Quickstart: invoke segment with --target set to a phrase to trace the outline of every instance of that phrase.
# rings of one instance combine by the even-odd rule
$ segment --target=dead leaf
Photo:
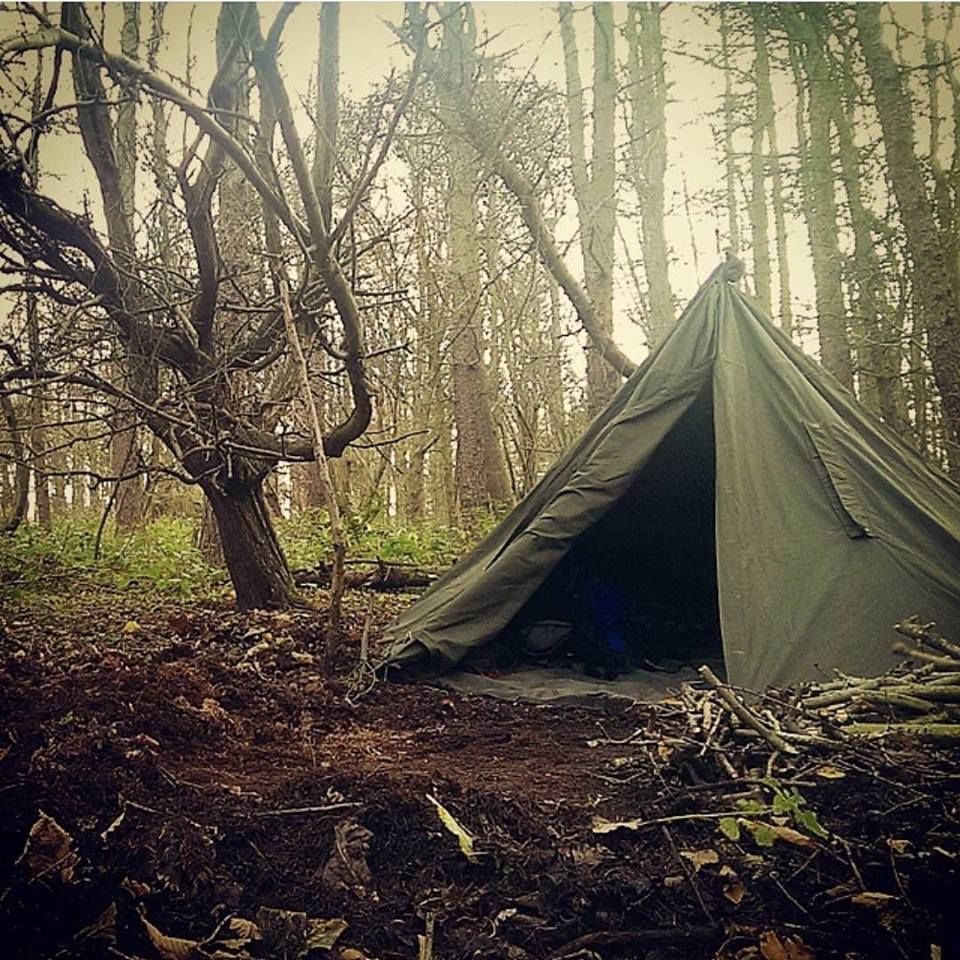
[[[837,899],[849,896],[854,893],[859,889],[855,881],[851,879],[830,888],[825,891],[826,896],[832,899]]]
[[[637,830],[642,822],[641,820],[617,821],[610,821],[600,817],[594,817],[592,825],[592,831],[596,834],[606,834],[620,829]]]
[[[44,878],[56,879],[64,883],[71,883],[74,879],[74,871],[80,859],[72,850],[74,840],[57,822],[40,810],[38,818],[31,828],[23,851],[17,862],[28,871],[32,880]]]
[[[773,824],[770,828],[777,838],[801,847],[815,847],[817,844],[812,838],[794,829],[787,826]]]
[[[845,772],[832,765],[824,764],[817,768],[815,772],[819,777],[826,779],[840,779],[846,776]]]
[[[117,909],[115,903],[111,903],[94,922],[80,931],[75,938],[78,943],[88,939],[103,939],[112,943],[116,943],[116,929]]]
[[[433,795],[427,794],[427,798],[435,807],[439,817],[445,828],[456,837],[461,851],[470,862],[479,862],[479,856],[474,847],[474,839],[447,809]]]
[[[143,922],[143,927],[151,943],[157,951],[161,960],[187,960],[199,945],[198,941],[168,936],[162,933],[144,917]]]
[[[851,897],[851,902],[856,904],[874,908],[878,908],[886,906],[892,901],[897,900],[896,896],[882,892],[870,891],[865,891]]]
[[[348,922],[341,918],[325,919],[310,919],[306,945],[308,954],[313,949],[321,949],[330,950],[348,927]]]
[[[602,862],[610,857],[609,851],[599,846],[577,846],[566,849],[566,853],[574,864],[586,866],[594,866]]]
[[[724,886],[723,891],[725,897],[733,904],[739,905],[746,893],[746,886],[738,880]]]
[[[719,862],[719,855],[717,851],[713,849],[708,848],[700,850],[683,850],[679,851],[681,857],[687,860],[693,865],[695,873],[699,873],[703,866],[710,864],[714,864]]]
[[[349,925],[342,918],[326,919],[310,918],[303,912],[260,907],[257,914],[257,921],[262,934],[264,956],[286,956],[292,960],[304,960],[312,950],[321,949],[330,950]]]
[[[765,931],[760,937],[760,952],[764,960],[815,960],[815,955],[811,949],[798,938],[794,937],[789,937],[782,939],[773,931]]]
[[[262,934],[256,923],[241,917],[228,917],[221,922],[210,936],[198,946],[198,955],[213,960],[229,957],[233,960],[246,960],[253,957],[246,947],[255,942],[262,941]]]

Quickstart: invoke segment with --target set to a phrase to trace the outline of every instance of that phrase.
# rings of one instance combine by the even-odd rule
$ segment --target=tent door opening
[[[501,641],[523,655],[540,660],[567,658],[589,668],[608,659],[613,673],[655,667],[670,670],[706,662],[722,668],[722,646],[718,599],[715,522],[716,467],[712,393],[709,381],[674,428],[664,439],[625,496],[590,530],[586,530],[505,631]]]

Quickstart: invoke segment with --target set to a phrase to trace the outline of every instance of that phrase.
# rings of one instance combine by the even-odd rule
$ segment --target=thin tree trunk
[[[294,359],[300,382],[300,390],[308,412],[315,454],[315,471],[322,489],[328,513],[333,551],[330,596],[324,652],[324,663],[327,673],[331,672],[341,633],[342,598],[345,586],[345,573],[346,541],[336,492],[324,448],[324,437],[315,399],[311,387],[309,370],[305,359],[291,308],[289,290],[286,278],[281,269],[275,271],[275,280],[279,293],[286,337]]]
[[[755,107],[751,131],[751,154],[750,158],[751,194],[747,212],[750,223],[753,260],[753,279],[756,298],[768,313],[771,309],[771,271],[769,247],[769,231],[766,192],[767,159],[764,153],[765,136],[774,122],[769,60],[767,48],[766,9],[761,3],[750,7],[754,43]]]
[[[334,164],[337,146],[339,107],[339,31],[340,3],[325,2],[320,4],[319,15],[319,47],[317,67],[317,107],[318,121],[315,125],[315,152],[313,168],[313,178],[324,221],[325,228],[329,231],[332,225]]]
[[[480,283],[479,226],[475,198],[479,175],[479,158],[461,134],[456,97],[445,88],[441,92],[441,112],[444,116],[448,154],[450,158],[450,184],[448,198],[449,231],[446,276],[452,321],[450,353],[454,409],[457,438],[455,477],[459,505],[464,511],[487,510],[509,501],[509,490],[501,451],[492,414],[489,380],[482,353],[482,301]],[[470,98],[475,64],[473,11],[450,4],[445,7],[442,48],[446,83],[466,85],[460,92]]]
[[[23,442],[23,433],[12,401],[9,395],[0,393],[0,411],[3,415],[10,438],[10,443],[15,466],[13,506],[9,515],[0,526],[1,532],[14,533],[26,519],[29,503],[29,492],[30,470],[27,464],[25,446]]]
[[[824,85],[830,82],[826,63],[819,43],[806,42],[802,73],[797,49],[791,44],[791,58],[798,92],[797,123],[802,205],[807,226],[814,275],[821,360],[824,367],[849,389],[853,390],[853,367],[843,299],[841,271],[842,260],[838,242],[838,228],[831,140],[831,117],[829,98],[824,96]],[[808,104],[809,134],[803,108],[804,101]]]
[[[137,103],[131,95],[118,107],[116,127],[116,155],[123,215],[129,224],[133,224],[135,207],[137,151]],[[121,400],[111,420],[110,458],[112,475],[122,477],[139,467],[139,442],[138,419],[133,407]],[[118,480],[114,500],[114,516],[117,529],[122,532],[130,531],[143,522],[143,485],[139,476],[126,480]],[[140,4],[124,2],[122,6],[121,53],[132,60],[139,59]],[[122,380],[126,365],[123,361],[115,360],[117,379]]]
[[[615,154],[615,38],[612,4],[605,0],[590,6],[593,23],[592,149],[589,170],[586,161],[584,101],[571,4],[562,4],[559,9],[566,78],[571,161],[578,212],[586,292],[599,330],[609,339],[612,335],[613,277],[616,213]],[[592,414],[602,409],[620,386],[621,380],[591,342],[587,357],[588,409]]]
[[[36,522],[42,529],[49,530],[52,525],[52,514],[48,479],[46,475],[47,459],[45,451],[46,441],[46,428],[44,424],[44,410],[45,406],[42,395],[39,390],[33,390],[29,400],[29,454],[32,468]],[[40,363],[40,341],[37,297],[29,292],[26,298],[26,309],[29,341],[32,362],[38,367]]]
[[[640,205],[643,257],[648,293],[648,338],[651,348],[660,343],[675,324],[673,296],[669,278],[669,252],[665,231],[664,181],[667,163],[666,113],[667,92],[661,26],[661,4],[653,2],[628,4],[626,27],[628,55],[630,117],[628,126],[630,145],[630,166]]]
[[[719,11],[720,19],[721,55],[724,77],[723,116],[723,131],[726,205],[727,211],[727,244],[734,253],[739,253],[740,243],[739,218],[736,190],[737,174],[736,160],[734,152],[734,134],[736,127],[736,121],[732,83],[729,13],[726,4],[721,4]]]

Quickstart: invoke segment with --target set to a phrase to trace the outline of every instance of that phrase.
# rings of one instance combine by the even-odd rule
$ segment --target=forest
[[[430,960],[719,957],[725,960],[951,956],[960,945],[950,914],[960,890],[960,676],[960,20],[954,3],[345,2],[0,3],[0,771],[0,929],[11,958]],[[463,658],[474,684],[406,670],[412,647],[440,673]],[[767,429],[792,414],[805,458],[793,466],[788,438]],[[508,686],[519,660],[550,688]],[[734,526],[731,503],[756,499]]]

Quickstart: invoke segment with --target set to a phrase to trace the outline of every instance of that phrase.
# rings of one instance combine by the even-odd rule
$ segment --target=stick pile
[[[915,616],[896,624],[895,629],[912,643],[897,642],[892,649],[906,658],[898,668],[878,678],[858,678],[838,673],[836,679],[804,686],[795,692],[785,692],[774,697],[762,694],[758,703],[740,697],[705,665],[699,672],[710,689],[696,704],[688,701],[688,711],[699,715],[713,699],[728,716],[727,730],[735,739],[763,739],[779,755],[796,755],[805,746],[830,747],[854,737],[876,737],[895,733],[909,734],[927,740],[960,744],[960,645],[938,634],[933,623],[923,623]],[[689,701],[693,690],[684,690],[685,700]]]

